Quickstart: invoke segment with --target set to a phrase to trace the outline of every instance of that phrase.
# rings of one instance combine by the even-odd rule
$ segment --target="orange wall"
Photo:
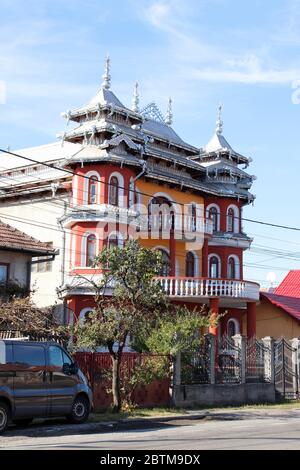
[[[138,180],[136,186],[139,192],[154,195],[158,193],[163,193],[172,200],[180,204],[189,204],[193,202],[204,206],[204,198],[201,196],[193,194],[187,192],[183,192],[150,182],[146,182],[142,180]],[[185,256],[188,249],[185,242],[181,240],[176,240],[176,267],[177,265],[176,274],[179,276],[185,276]],[[141,239],[141,244],[146,247],[152,248],[160,246],[169,249],[169,240],[151,239]],[[202,250],[195,250],[195,253],[198,258],[198,275],[201,276]],[[142,204],[147,207],[151,198],[150,196],[142,195],[141,200]]]

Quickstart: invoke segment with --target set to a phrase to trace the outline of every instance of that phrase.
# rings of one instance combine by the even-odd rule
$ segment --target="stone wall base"
[[[234,405],[266,403],[275,403],[275,389],[274,384],[262,383],[252,384],[248,384],[196,385],[185,385],[175,386],[173,392],[173,402],[174,406],[184,407],[197,406],[220,405]]]

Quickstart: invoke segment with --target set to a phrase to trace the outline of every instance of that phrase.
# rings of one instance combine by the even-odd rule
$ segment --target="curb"
[[[28,427],[9,428],[5,435],[8,437],[18,436],[20,434],[27,437],[46,437],[50,435],[60,435],[102,432],[117,431],[120,426],[122,430],[133,429],[136,427],[153,427],[153,424],[158,423],[162,424],[177,421],[191,421],[204,418],[210,413],[206,411],[199,412],[176,415],[168,416],[161,416],[119,419],[114,421],[85,423],[79,425],[60,423],[51,425],[48,423],[44,425],[38,424]]]

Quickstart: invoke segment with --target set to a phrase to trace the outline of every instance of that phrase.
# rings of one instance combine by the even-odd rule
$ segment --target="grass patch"
[[[90,414],[89,422],[107,422],[114,421],[151,418],[168,417],[173,417],[192,414],[193,411],[219,411],[217,412],[225,411],[254,410],[291,409],[300,409],[300,401],[286,401],[274,404],[272,403],[249,404],[232,406],[230,405],[222,405],[218,406],[214,405],[210,405],[203,407],[192,407],[187,409],[179,408],[155,407],[157,408],[139,408],[128,411],[122,411],[118,413],[113,413],[109,411],[94,413]]]
[[[89,420],[91,422],[104,422],[126,420],[142,418],[166,417],[170,417],[179,415],[188,414],[188,410],[177,408],[162,408],[159,407],[155,408],[138,408],[133,410],[127,411],[121,411],[118,413],[113,413],[109,411],[94,413],[91,414]]]

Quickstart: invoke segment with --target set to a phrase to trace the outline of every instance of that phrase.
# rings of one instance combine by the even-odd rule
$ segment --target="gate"
[[[241,350],[239,346],[235,344],[234,340],[228,336],[224,335],[221,339],[217,341],[216,348],[215,381],[219,384],[237,384],[241,383]]]
[[[261,341],[254,337],[246,340],[246,383],[271,383],[271,351],[270,347],[266,345]]]
[[[278,398],[285,399],[298,399],[299,395],[299,383],[298,366],[297,349],[293,347],[283,338],[275,341],[274,349],[275,377],[275,388]]]

